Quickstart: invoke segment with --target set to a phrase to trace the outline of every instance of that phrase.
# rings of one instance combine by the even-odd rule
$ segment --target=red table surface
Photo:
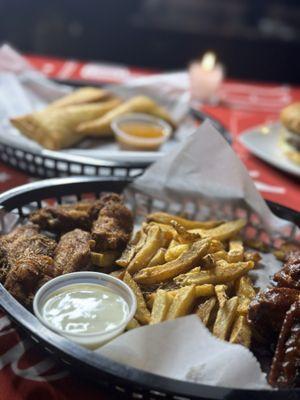
[[[111,397],[105,393],[95,384],[85,381],[83,377],[74,376],[43,353],[28,339],[23,337],[12,325],[10,321],[4,313],[0,313],[0,399],[10,400],[39,399],[107,399]],[[216,117],[226,126],[233,136],[233,146],[252,176],[264,198],[271,200],[300,211],[299,190],[299,180],[272,167],[250,154],[237,140],[238,136],[243,130],[262,123],[277,120],[279,109],[265,111],[263,107],[241,110],[233,110],[224,106],[206,107],[209,112]],[[151,71],[114,65],[94,63],[85,63],[33,56],[26,57],[33,66],[41,71],[49,77],[67,80],[72,80],[108,82],[121,82],[131,77],[136,77],[151,73]],[[0,163],[0,192],[30,181],[30,177],[5,165]],[[230,89],[231,85],[242,85],[244,92],[269,88],[281,90],[279,85],[250,84],[235,82],[225,82],[224,88]],[[288,88],[290,101],[300,100],[300,88]]]

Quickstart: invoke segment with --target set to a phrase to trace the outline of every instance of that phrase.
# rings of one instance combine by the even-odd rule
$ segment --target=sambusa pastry
[[[162,119],[175,126],[174,122],[166,110],[159,106],[152,100],[145,96],[136,96],[125,102],[112,110],[106,114],[102,117],[98,118],[93,121],[85,122],[84,121],[78,126],[77,131],[83,134],[87,134],[95,136],[109,136],[113,133],[111,128],[111,124],[114,119],[122,115],[132,113],[144,113],[152,115]]]
[[[53,102],[48,106],[52,108],[57,107],[63,107],[73,105],[85,104],[90,103],[98,102],[108,98],[111,95],[106,90],[98,88],[92,87],[85,87],[75,90],[69,94],[64,96]]]
[[[25,115],[13,118],[10,120],[13,125],[29,138],[37,142],[44,147],[51,150],[57,150],[71,146],[82,139],[82,134],[77,132],[76,128],[80,122],[94,119],[101,116],[119,104],[121,100],[114,99],[104,102],[70,106],[64,107],[46,108],[40,111]]]
[[[300,101],[289,105],[283,109],[280,115],[280,119],[283,126],[282,134],[280,140],[280,146],[287,157],[292,161],[300,165]]]

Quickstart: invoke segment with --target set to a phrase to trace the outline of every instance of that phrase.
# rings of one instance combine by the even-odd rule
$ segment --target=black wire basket
[[[0,306],[22,330],[48,352],[62,361],[70,368],[84,376],[92,379],[100,385],[107,392],[111,392],[123,398],[138,399],[172,399],[177,400],[200,399],[245,399],[266,400],[300,399],[300,389],[271,391],[265,390],[248,390],[209,386],[167,378],[121,364],[81,347],[51,331],[39,322],[35,316],[26,309],[11,296],[1,284],[0,287]],[[0,232],[5,233],[11,230],[16,225],[25,221],[30,212],[41,207],[49,200],[58,204],[74,202],[93,195],[97,199],[102,192],[111,191],[121,193],[131,181],[114,178],[72,177],[71,178],[51,179],[18,187],[0,195]],[[127,199],[135,215],[139,216],[159,208],[167,211],[171,210],[171,205],[162,203],[136,192],[130,190]],[[279,205],[269,202],[270,207],[274,213],[283,218],[299,225],[300,221],[299,213]],[[252,215],[247,214],[250,221]],[[184,205],[177,212],[181,212]]]
[[[29,149],[25,149],[8,143],[0,142],[0,161],[26,173],[32,176],[43,178],[48,178],[74,176],[100,176],[107,177],[132,178],[141,175],[149,163],[132,163],[103,160],[82,156],[72,155],[65,153],[62,154],[58,152],[45,150],[41,152]]]

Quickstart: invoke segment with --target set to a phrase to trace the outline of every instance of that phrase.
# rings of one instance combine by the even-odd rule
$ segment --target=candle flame
[[[204,70],[209,71],[213,70],[215,66],[216,62],[216,55],[212,52],[208,52],[206,53],[205,53],[201,62],[201,65]]]

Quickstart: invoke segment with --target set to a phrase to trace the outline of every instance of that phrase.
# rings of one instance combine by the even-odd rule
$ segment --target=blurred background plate
[[[300,167],[288,159],[283,153],[279,145],[280,132],[281,128],[281,123],[277,123],[261,125],[250,129],[241,134],[240,139],[241,142],[248,150],[261,159],[274,166],[284,171],[294,175],[300,177]]]

